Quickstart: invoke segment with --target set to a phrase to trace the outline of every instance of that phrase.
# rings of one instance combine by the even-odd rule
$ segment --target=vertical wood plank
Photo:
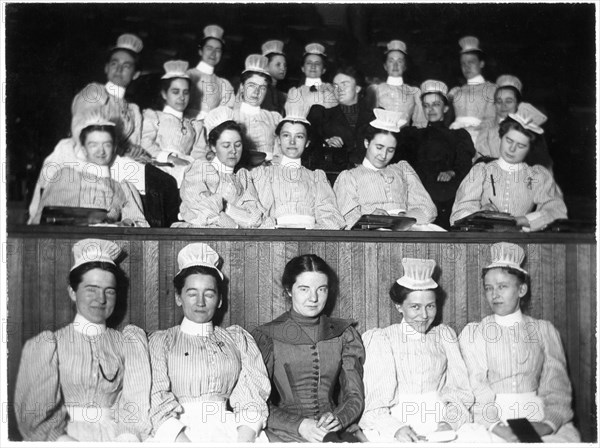
[[[358,328],[361,333],[367,330],[366,315],[366,304],[365,281],[365,243],[352,243],[352,298],[354,318],[358,323]]]
[[[455,252],[453,244],[438,244],[439,249],[438,254],[435,258],[438,267],[439,275],[438,283],[446,295],[444,305],[437,310],[441,315],[442,322],[456,330],[456,303],[458,299],[455,292],[455,276],[454,269],[456,261],[454,260]]]
[[[40,332],[40,301],[39,278],[39,257],[38,246],[39,240],[31,239],[24,239],[24,251],[23,268],[27,278],[24,282],[23,295],[23,308],[29,318],[23,319],[23,335],[24,341],[36,335]]]
[[[259,308],[258,304],[260,299],[258,283],[259,281],[259,271],[261,267],[258,263],[259,257],[258,246],[256,242],[246,242],[245,247],[245,257],[243,261],[245,265],[244,292],[245,296],[244,300],[245,312],[245,329],[251,331],[258,325],[259,319]]]
[[[467,262],[466,271],[467,275],[466,282],[467,308],[467,323],[480,321],[482,317],[481,299],[479,296],[479,287],[481,267],[482,263],[479,257],[481,253],[489,252],[489,248],[484,245],[473,244],[471,245],[467,245]],[[474,259],[474,263],[470,261]]]
[[[404,244],[396,243],[392,245],[390,252],[390,271],[391,281],[390,285],[402,276],[403,272],[402,267],[402,258],[405,256],[404,251]],[[388,308],[390,316],[390,324],[396,324],[400,323],[402,319],[400,314],[397,310],[394,303],[390,298],[388,304]]]
[[[377,260],[378,286],[376,290],[377,292],[378,304],[378,317],[375,325],[376,327],[385,328],[391,324],[391,315],[389,290],[394,280],[391,279],[391,249],[389,243],[377,243]]]
[[[580,360],[581,358],[579,334],[579,318],[581,305],[579,300],[572,300],[568,302],[567,323],[567,337],[566,341],[567,353],[567,357],[572,384],[581,385],[580,370]],[[577,281],[578,277],[577,254],[578,249],[577,245],[567,245],[566,262],[567,277],[566,280],[566,289],[570,295],[575,293],[578,297],[578,288]]]
[[[229,255],[229,268],[230,273],[229,284],[229,305],[228,307],[231,318],[231,324],[236,324],[245,327],[245,302],[246,298],[244,293],[245,277],[244,242],[235,241],[231,243],[231,249]]]
[[[575,393],[576,415],[578,416],[580,428],[591,428],[596,422],[591,420],[591,410],[593,406],[593,396],[588,392],[593,390],[592,375],[592,359],[588,356],[592,350],[592,340],[594,337],[595,329],[591,324],[589,317],[592,313],[592,292],[591,283],[589,279],[594,277],[594,273],[591,270],[591,253],[589,245],[577,245],[577,292],[578,302],[580,303],[577,329],[579,334],[579,343],[580,355],[578,358],[580,378],[579,381],[574,389]]]
[[[448,248],[448,254],[449,261],[453,262],[455,288],[454,286],[454,297],[453,297],[455,309],[454,319],[456,332],[459,334],[468,322],[468,298],[467,263],[468,252],[466,244],[455,244]]]
[[[567,281],[567,264],[566,245],[559,244],[554,246],[553,251],[553,266],[554,282],[553,280],[555,294],[554,307],[554,316],[552,320],[555,326],[558,330],[565,345],[568,341],[567,328]]]
[[[284,268],[288,260],[286,258],[286,242],[273,242],[272,245],[273,253],[272,251],[273,267],[272,274],[273,294],[272,298],[273,312],[273,316],[276,317],[287,311],[288,307],[288,301],[284,296],[281,281]]]
[[[275,317],[273,314],[272,300],[273,294],[273,262],[271,257],[272,253],[272,244],[268,242],[260,242],[258,245],[258,292],[259,296],[258,323],[259,325],[269,322]]]
[[[366,300],[366,311],[365,330],[369,330],[378,326],[379,306],[379,286],[378,288],[380,271],[379,269],[378,258],[377,243],[365,243],[365,255],[364,262],[365,278],[364,293]]]
[[[157,318],[159,310],[159,288],[160,270],[159,241],[147,241],[144,245],[145,286],[144,297],[144,307],[141,309],[136,309],[132,314],[132,324],[141,325],[136,322],[144,323],[142,328],[157,328]]]
[[[333,317],[340,317],[340,304],[345,298],[341,296],[339,288],[339,275],[340,266],[338,262],[338,251],[339,243],[330,243],[326,242],[323,254],[325,255],[324,259],[331,268],[335,272],[338,277],[338,296],[336,300],[335,306],[331,315]]]
[[[29,319],[29,310],[24,309],[24,286],[25,282],[24,275],[24,241],[20,238],[8,238],[6,249],[7,277],[7,321],[6,328],[8,359],[7,385],[8,389],[8,397],[9,401],[13,401],[14,392],[22,348],[26,339],[24,333],[24,322]],[[16,428],[16,422],[13,412],[9,413],[9,425]]]
[[[541,315],[542,319],[546,320],[553,321],[554,317],[554,306],[555,298],[553,264],[553,246],[549,244],[543,244],[540,248],[540,259],[542,262],[541,268],[542,272],[540,288],[539,292],[533,291],[534,294],[539,294],[541,301],[542,314]]]
[[[67,325],[72,322],[75,314],[75,307],[68,294],[68,276],[73,263],[72,248],[74,241],[65,239],[57,239],[55,242],[55,281],[54,285],[55,305],[55,327],[60,328]]]
[[[353,312],[352,281],[352,243],[339,243],[338,254],[338,271],[337,271],[340,287],[337,309],[340,317],[348,319],[355,319]]]
[[[56,260],[55,241],[51,239],[41,239],[39,248],[40,256],[38,260],[39,270],[40,314],[40,332],[45,330],[54,331],[57,329],[55,325],[55,318],[56,298],[48,292],[55,290],[55,285],[56,273],[55,268]]]
[[[540,293],[542,290],[542,263],[540,245],[538,244],[528,244],[525,249],[527,264],[525,269],[529,272],[530,278],[530,285],[531,289],[530,294],[530,302],[527,311],[529,315],[537,319],[542,318],[542,309],[543,297]]]

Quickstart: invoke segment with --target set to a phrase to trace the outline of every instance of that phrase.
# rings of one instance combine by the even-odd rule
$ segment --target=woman
[[[143,330],[128,324],[122,332],[107,327],[107,322],[115,308],[121,273],[115,265],[120,249],[114,242],[96,239],[78,241],[73,247],[75,262],[69,273],[68,295],[76,305],[77,313],[72,323],[55,332],[45,331],[24,345],[15,393],[16,415],[20,431],[25,441],[40,441],[123,442],[145,440],[150,432],[149,414],[151,378],[147,339]]]
[[[275,147],[275,129],[282,117],[280,113],[266,110],[261,107],[267,92],[267,87],[271,82],[271,76],[267,70],[268,61],[266,57],[256,54],[247,56],[245,63],[245,69],[242,73],[240,87],[237,100],[234,107],[234,120],[241,125],[247,146],[246,150],[250,152],[257,152],[266,154],[266,161],[272,160],[274,153],[280,152]]]
[[[200,57],[200,61],[197,66],[191,69],[187,72],[190,77],[192,88],[190,94],[190,115],[202,121],[208,112],[220,106],[233,107],[235,99],[234,90],[231,84],[227,79],[219,77],[214,73],[216,66],[220,63],[225,43],[223,36],[224,32],[223,28],[217,25],[208,25],[203,30],[203,37],[200,43],[198,53]]]
[[[265,211],[265,217],[262,226],[266,228],[281,227],[290,227],[312,229],[342,229],[345,223],[337,207],[335,196],[324,172],[320,170],[310,170],[302,166],[301,157],[309,141],[308,137],[310,125],[304,114],[303,106],[299,103],[287,103],[286,108],[286,116],[278,125],[275,131],[277,143],[281,149],[281,154],[276,157],[272,165],[258,167],[250,172],[261,206]]]
[[[471,138],[467,131],[463,129],[451,130],[446,127],[444,118],[449,109],[449,104],[447,96],[447,87],[442,81],[428,80],[421,85],[421,101],[428,123],[427,128],[404,127],[400,134],[400,145],[407,155],[407,159],[418,175],[437,208],[437,217],[434,223],[446,229],[449,229],[449,219],[457,189],[464,178],[471,168],[471,161],[475,152]]]
[[[399,40],[393,40],[388,42],[383,66],[388,75],[387,82],[371,86],[370,96],[375,98],[370,101],[373,108],[378,107],[388,110],[399,112],[406,123],[410,123],[419,128],[423,128],[427,126],[427,122],[420,101],[421,92],[418,88],[404,84],[403,75],[406,69],[407,48],[405,43]]]
[[[403,321],[383,329],[372,329],[363,334],[366,352],[365,373],[365,411],[359,424],[370,442],[391,442],[446,441],[456,438],[456,431],[470,419],[468,410],[474,401],[468,380],[467,369],[460,353],[456,334],[453,329],[441,323],[434,326],[441,293],[437,283],[431,278],[436,265],[434,260],[403,258],[402,263],[404,273],[390,289],[390,296]]]
[[[522,92],[522,83],[517,77],[510,75],[501,75],[496,81],[497,88],[494,94],[495,120],[479,132],[475,146],[477,152],[475,158],[486,157],[499,158],[500,141],[499,132],[499,124],[507,117],[509,113],[516,113],[519,105],[522,101],[521,90]]]
[[[530,160],[535,160],[539,147],[538,137],[544,132],[540,126],[548,119],[539,110],[527,103],[521,103],[516,114],[510,114],[500,125],[499,133],[501,137],[500,158],[487,163],[482,162],[475,165],[461,184],[457,192],[450,219],[451,224],[482,209],[511,214],[515,219],[516,225],[525,231],[535,231],[543,229],[555,219],[567,219],[567,211],[560,188],[556,184],[551,173],[541,165],[530,165]]]
[[[474,417],[476,422],[488,428],[489,441],[500,442],[519,442],[518,438],[507,424],[508,419],[526,418],[544,442],[580,442],[579,433],[572,424],[571,387],[566,367],[566,361],[559,332],[550,322],[524,315],[521,310],[528,299],[530,278],[527,271],[521,267],[525,255],[523,249],[515,244],[503,242],[493,244],[491,248],[492,263],[482,270],[482,275],[485,298],[494,313],[477,323],[469,323],[460,334],[459,343],[468,369],[470,382],[475,395]],[[482,436],[479,441],[487,440]]]
[[[297,256],[288,262],[282,275],[282,285],[286,297],[291,303],[290,310],[271,322],[255,329],[252,333],[261,351],[275,390],[270,400],[266,432],[271,442],[319,442],[340,440],[349,442],[358,441],[348,428],[359,418],[364,406],[364,398],[362,378],[364,357],[364,349],[359,335],[351,321],[327,317],[323,312],[329,300],[335,299],[336,275],[324,260],[314,254]]]
[[[405,121],[399,112],[374,109],[376,119],[371,122],[364,143],[366,154],[361,166],[341,172],[335,183],[334,189],[339,209],[345,220],[347,229],[351,229],[362,215],[369,214],[406,216],[415,218],[418,230],[423,230],[434,220],[437,214],[435,206],[414,170],[407,162],[401,161],[395,164],[390,164],[395,153],[398,141],[397,134]],[[435,225],[436,230],[444,230]]]
[[[235,170],[242,156],[243,148],[241,127],[234,121],[234,112],[226,106],[211,111],[205,119],[209,148],[215,155],[210,162],[204,159],[197,159],[185,173],[180,192],[182,202],[180,208],[181,219],[186,223],[175,223],[173,227],[190,227],[251,228],[261,225],[263,212],[259,204],[254,187],[248,178],[249,174],[245,169]]]
[[[137,191],[129,182],[125,181],[118,182],[111,177],[110,166],[114,156],[115,124],[107,119],[100,111],[91,111],[85,116],[79,136],[81,146],[85,161],[69,164],[58,171],[53,179],[46,179],[43,188],[39,205],[29,224],[39,224],[45,206],[62,206],[106,209],[108,222],[124,226],[130,226],[149,227],[142,211],[141,200]]]
[[[494,119],[495,115],[494,100],[494,93],[496,89],[496,85],[485,80],[481,74],[485,64],[485,54],[479,47],[479,40],[472,36],[465,36],[458,41],[461,48],[460,57],[461,71],[467,82],[464,86],[453,88],[449,93],[449,98],[454,105],[455,121],[450,125],[450,129],[466,129],[470,134],[474,144],[477,140],[477,136],[482,127],[489,125]]]
[[[193,243],[184,247],[177,256],[179,270],[173,281],[177,306],[182,307],[184,316],[181,325],[153,333],[150,337],[150,351],[152,366],[151,418],[154,430],[154,442],[254,442],[260,434],[266,420],[268,410],[266,402],[270,392],[269,379],[259,351],[250,334],[236,324],[225,329],[214,325],[212,321],[221,306],[224,289],[224,277],[219,268],[219,255],[210,247],[203,243]]]
[[[278,90],[277,83],[285,79],[287,72],[287,62],[285,54],[283,51],[284,43],[278,40],[272,40],[264,43],[261,48],[263,56],[267,58],[268,62],[267,70],[271,77],[272,81],[267,87],[265,98],[261,106],[264,110],[277,112],[283,115],[285,111],[284,107],[287,97],[285,93]]]
[[[156,111],[149,109],[144,110],[143,119],[141,147],[158,162],[162,164],[169,164],[173,166],[160,166],[162,170],[175,177],[180,188],[184,171],[196,158],[206,158],[206,145],[203,130],[203,122],[194,119],[184,118],[184,113],[188,105],[190,96],[190,78],[186,73],[188,66],[187,61],[169,61],[164,64],[165,73],[161,79],[161,96],[165,104],[163,111]]]

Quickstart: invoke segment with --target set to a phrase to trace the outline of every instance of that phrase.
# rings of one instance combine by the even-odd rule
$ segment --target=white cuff
[[[168,161],[168,156],[172,154],[172,152],[170,151],[161,150],[156,157],[156,160],[161,163],[167,163]]]
[[[171,417],[162,423],[155,433],[154,440],[158,442],[174,442],[179,434],[185,427],[178,418]]]
[[[238,427],[242,426],[246,426],[255,431],[257,437],[260,433],[260,431],[265,427],[266,419],[258,412],[254,411],[250,412],[246,410],[236,415],[236,418],[239,418],[239,423]]]

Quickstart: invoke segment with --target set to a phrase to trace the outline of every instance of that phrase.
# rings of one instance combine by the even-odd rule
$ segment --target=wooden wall
[[[389,287],[401,275],[401,258],[406,257],[434,258],[439,265],[440,284],[448,296],[442,310],[443,320],[459,333],[467,322],[476,321],[491,313],[484,299],[480,277],[481,269],[489,263],[489,246],[497,241],[512,241],[521,245],[527,253],[525,267],[531,274],[532,299],[529,314],[553,322],[561,334],[567,355],[574,396],[576,423],[585,441],[596,441],[596,406],[594,401],[596,378],[596,242],[592,235],[456,234],[403,233],[401,239],[395,234],[358,232],[262,231],[176,231],[129,229],[40,229],[10,229],[4,256],[8,263],[8,317],[7,328],[9,357],[8,386],[11,399],[22,345],[42,330],[59,328],[73,320],[74,308],[66,293],[66,278],[72,262],[71,246],[78,239],[95,236],[115,240],[127,255],[120,264],[129,279],[129,287],[120,300],[126,297],[121,326],[131,322],[150,332],[178,324],[182,317],[181,309],[175,305],[172,279],[177,271],[176,260],[178,251],[191,241],[204,241],[213,247],[224,260],[223,271],[229,283],[226,311],[221,325],[238,324],[249,330],[276,317],[287,309],[282,297],[280,280],[285,263],[298,254],[314,253],[324,258],[337,272],[340,280],[340,293],[331,315],[355,319],[361,332],[374,327],[385,327],[400,320],[388,296]]]

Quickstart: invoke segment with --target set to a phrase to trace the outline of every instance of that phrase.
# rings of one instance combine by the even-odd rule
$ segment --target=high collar
[[[366,157],[363,159],[362,166],[363,166],[370,170],[377,171],[381,170],[380,169],[375,167]]]
[[[404,84],[402,76],[398,77],[392,76],[388,76],[387,80],[386,81],[387,84],[393,86],[401,86]]]
[[[501,157],[499,158],[498,159],[498,166],[504,171],[511,172],[518,171],[523,169],[527,166],[524,162],[516,163],[510,163],[506,161]]]
[[[214,329],[212,321],[204,323],[196,323],[184,317],[180,327],[181,332],[193,336],[197,336],[208,337],[214,333]]]
[[[224,164],[219,160],[217,156],[215,156],[211,162],[211,163],[219,173],[228,174],[232,174],[234,170],[234,168],[229,167]]]
[[[400,324],[400,328],[404,336],[408,339],[412,340],[416,340],[420,339],[426,335],[422,333],[421,333],[414,329],[411,325],[407,323],[403,315],[403,319]]]
[[[320,321],[320,316],[313,317],[309,317],[302,315],[298,313],[292,308],[290,311],[290,316],[293,320],[302,325],[318,325]]]
[[[183,117],[183,112],[178,111],[171,107],[172,106],[165,105],[162,112],[170,114],[181,120]]]
[[[110,167],[105,165],[99,165],[89,161],[85,158],[85,154],[82,149],[81,154],[82,152],[83,157],[83,163],[78,163],[74,165],[74,170],[80,172],[86,176],[92,176],[96,178],[111,178]]]
[[[322,84],[321,78],[308,78],[308,76],[305,80],[305,81],[304,85],[310,87],[315,86],[317,87]]]
[[[497,324],[501,326],[509,327],[519,323],[523,321],[523,315],[520,309],[516,309],[518,310],[513,313],[505,316],[496,315],[495,313],[494,318]]]
[[[208,64],[203,61],[200,61],[196,68],[201,72],[206,74],[210,75],[214,74],[214,67]]]
[[[280,163],[281,166],[297,167],[301,167],[301,160],[300,158],[296,159],[292,159],[282,155]]]
[[[441,121],[432,122],[428,122],[427,127],[434,128],[445,128],[445,125],[443,120],[439,120]]]
[[[119,99],[123,99],[125,95],[126,89],[125,87],[119,86],[109,81],[109,82],[106,83],[105,88],[110,95],[115,97]]]
[[[242,101],[241,105],[240,106],[240,113],[247,115],[256,115],[260,113],[260,106],[253,106],[247,103]]]
[[[73,321],[74,330],[88,337],[94,337],[100,335],[106,331],[106,325],[93,323],[88,320],[81,314],[77,313]]]
[[[485,82],[485,80],[482,75],[478,75],[474,77],[467,80],[467,84],[470,85],[474,85],[481,84]]]

